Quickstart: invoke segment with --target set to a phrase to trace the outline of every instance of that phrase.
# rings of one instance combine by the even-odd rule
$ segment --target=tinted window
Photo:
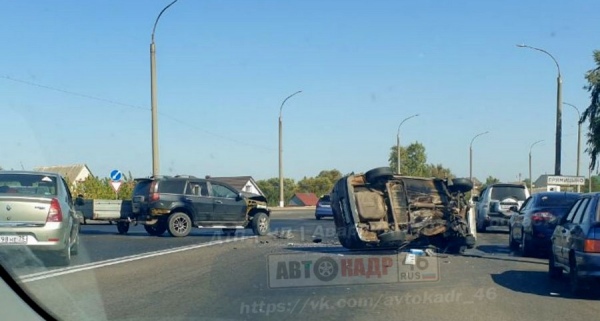
[[[491,199],[495,200],[499,200],[501,201],[508,198],[515,198],[518,200],[526,200],[525,188],[516,186],[515,187],[509,186],[496,186],[492,188]]]
[[[181,194],[184,192],[184,188],[186,183],[186,181],[182,180],[164,180],[166,181],[161,181],[159,182],[158,191],[159,193],[172,194]]]
[[[326,196],[322,196],[319,200],[319,203],[323,205],[330,205],[331,202],[330,197],[329,195],[324,195]]]
[[[569,211],[569,212],[565,220],[565,221],[570,222],[571,222],[575,214],[580,206],[583,202],[583,200],[578,200],[574,205]]]
[[[212,190],[213,196],[217,197],[232,198],[236,198],[238,194],[238,193],[227,187],[216,183],[212,183],[211,186],[212,186]]]
[[[186,189],[186,195],[205,196],[209,196],[208,190],[206,182],[189,182]]]
[[[537,197],[536,202],[536,206],[541,207],[570,207],[576,202],[579,197],[578,195],[574,195],[557,193],[558,194],[552,195],[550,194]]]
[[[572,221],[572,222],[577,224],[578,223],[580,222],[582,217],[585,210],[587,210],[587,206],[589,202],[589,200],[591,199],[588,198],[584,199],[580,206],[578,208]]]
[[[134,196],[144,195],[144,196],[149,194],[149,191],[151,184],[152,181],[148,180],[141,180],[143,181],[138,181],[135,186],[133,193]]]
[[[50,197],[57,195],[57,176],[51,176],[31,174],[2,174],[0,177],[0,194],[4,193],[7,194],[19,194],[35,196]]]
[[[525,211],[529,210],[532,206],[533,202],[532,197],[530,197],[524,202],[520,210],[521,211]]]

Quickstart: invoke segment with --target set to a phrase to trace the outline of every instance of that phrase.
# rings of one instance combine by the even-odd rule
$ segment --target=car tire
[[[117,222],[117,230],[119,234],[127,234],[130,226],[129,222]]]
[[[574,257],[571,256],[570,260],[569,269],[569,284],[571,292],[572,295],[577,296],[581,295],[583,291],[583,283],[581,279],[579,278],[577,270],[577,266],[576,266]]]
[[[321,218],[321,216],[317,215],[315,215],[316,220],[320,220]]]
[[[261,212],[254,215],[252,219],[252,228],[255,235],[260,236],[264,236],[268,234],[270,226],[270,221],[269,216],[268,216],[264,213]]]
[[[562,277],[563,273],[563,269],[555,266],[555,258],[554,253],[551,252],[549,256],[548,265],[548,275],[550,279],[558,279]]]
[[[52,254],[55,254],[52,261],[53,264],[59,266],[66,266],[70,265],[72,256],[70,241],[70,238],[68,244],[64,249],[60,250]]]
[[[514,239],[512,232],[512,229],[509,229],[509,248],[510,250],[515,252],[519,250],[519,243],[517,243]]]
[[[368,183],[373,184],[377,183],[378,182],[383,179],[391,178],[394,174],[391,168],[389,167],[380,167],[378,168],[372,169],[366,172],[365,174],[365,178]]]
[[[167,229],[170,235],[174,237],[183,237],[187,236],[191,232],[192,226],[192,222],[190,217],[185,213],[177,212],[170,215],[168,219],[167,225]]]
[[[75,256],[79,254],[79,247],[80,239],[79,232],[76,237],[76,240],[74,244],[72,245],[71,250],[71,255]]]
[[[466,193],[472,190],[473,188],[473,184],[471,180],[467,178],[455,178],[451,180],[452,184],[448,188],[451,193],[457,192]]]
[[[149,235],[154,236],[160,236],[164,234],[164,233],[167,229],[167,225],[164,221],[160,220],[158,220],[155,224],[151,225],[144,225],[144,228]]]
[[[485,223],[481,223],[481,225],[478,221],[476,224],[476,231],[479,233],[485,233],[486,231],[486,227]]]
[[[521,253],[523,257],[532,257],[533,255],[533,250],[527,241],[526,233],[524,232],[522,233],[521,248]]]

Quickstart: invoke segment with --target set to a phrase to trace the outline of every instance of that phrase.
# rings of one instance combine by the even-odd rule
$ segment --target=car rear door
[[[567,230],[566,239],[565,238],[566,243],[563,252],[563,256],[567,261],[570,250],[575,250],[576,254],[583,250],[583,246],[586,236],[582,225],[590,220],[590,215],[595,215],[596,211],[597,203],[597,198],[587,198],[589,200],[585,209],[580,212],[579,208],[573,220],[569,225]]]
[[[561,262],[568,266],[569,262],[569,253],[575,242],[578,237],[577,235],[582,233],[579,223],[590,206],[591,201],[591,197],[585,197],[582,201],[579,206],[574,213],[574,215],[569,221],[568,219],[566,223],[560,231],[562,235],[563,240],[561,250]]]
[[[551,253],[550,255],[555,255],[555,262],[565,265],[565,260],[563,256],[563,248],[565,247],[566,241],[567,226],[568,226],[583,203],[584,199],[580,199],[571,207],[567,214],[560,219],[551,237],[552,244]]]
[[[198,180],[192,180],[187,183],[184,199],[184,202],[188,203],[189,207],[194,209],[194,219],[197,224],[203,221],[209,221],[212,219],[213,207],[214,207],[212,198],[209,195],[208,186],[206,181]]]
[[[223,221],[240,222],[245,220],[247,205],[245,199],[239,196],[239,193],[232,188],[224,184],[217,182],[210,182],[210,188],[213,201],[213,214],[212,221]]]

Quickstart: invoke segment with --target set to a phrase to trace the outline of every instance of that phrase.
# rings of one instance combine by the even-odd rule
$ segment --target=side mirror
[[[237,198],[237,200],[241,200],[245,198],[244,197],[242,193],[240,193],[242,192],[238,193]]]
[[[479,202],[480,198],[479,200],[479,196],[473,196],[472,200],[474,201],[472,202]]]
[[[83,206],[84,204],[85,203],[82,195],[78,195],[76,199],[75,200],[75,205],[78,206]]]

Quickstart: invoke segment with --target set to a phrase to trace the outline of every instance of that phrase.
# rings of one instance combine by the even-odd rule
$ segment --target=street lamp
[[[469,153],[469,167],[470,179],[471,183],[473,181],[472,168],[473,156],[472,158],[473,153],[472,148],[473,143],[476,138],[485,134],[489,133],[489,131],[485,131],[485,132],[480,133],[473,137],[470,144]]]
[[[561,148],[562,126],[562,80],[561,76],[560,67],[556,59],[548,52],[542,49],[533,47],[524,44],[520,44],[516,46],[522,48],[527,48],[542,52],[549,56],[553,60],[556,65],[558,71],[557,82],[557,103],[556,126],[555,151],[555,175],[560,177],[561,173]]]
[[[279,192],[280,190],[279,197],[280,201],[279,202],[279,207],[284,207],[284,190],[283,175],[282,152],[282,110],[284,105],[287,100],[293,96],[302,92],[303,91],[297,91],[284,99],[280,107],[279,120]]]
[[[530,193],[531,193],[533,188],[532,173],[532,149],[535,145],[544,141],[545,140],[539,140],[531,144],[529,154],[529,173],[530,187],[529,185]]]
[[[168,5],[162,9],[156,19],[152,31],[150,48],[151,78],[151,119],[152,141],[152,168],[153,176],[159,175],[159,159],[158,136],[157,101],[156,66],[154,37],[157,24],[162,14],[178,0],[174,0]]]
[[[400,175],[401,171],[400,149],[400,128],[404,122],[412,118],[419,116],[419,114],[415,114],[406,118],[403,120],[402,121],[398,127],[397,136],[397,174]]]
[[[565,102],[562,103],[564,104],[572,107],[577,111],[578,117],[578,128],[577,149],[577,157],[576,172],[576,176],[578,176],[579,178],[580,172],[580,155],[581,135],[581,124],[580,119],[581,121],[581,115],[577,107],[569,103]],[[577,192],[580,192],[580,185],[577,185]]]

